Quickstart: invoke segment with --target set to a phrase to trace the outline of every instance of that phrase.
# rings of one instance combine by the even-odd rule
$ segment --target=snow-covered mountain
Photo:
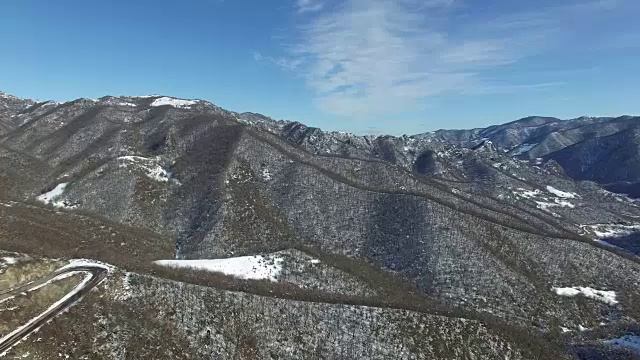
[[[106,297],[100,308],[107,312],[123,302],[148,312],[161,304],[162,322],[155,316],[137,318],[120,314],[107,322],[108,332],[117,327],[117,319],[130,318],[127,329],[159,325],[188,340],[170,345],[210,357],[217,354],[203,350],[206,343],[223,358],[231,358],[246,345],[254,358],[268,358],[267,350],[286,358],[495,358],[509,349],[509,358],[560,358],[603,350],[617,352],[600,340],[622,336],[640,320],[640,262],[634,237],[640,226],[640,205],[627,196],[610,192],[594,181],[580,181],[558,155],[589,143],[588,131],[604,138],[631,131],[632,119],[579,119],[565,122],[548,118],[530,118],[502,126],[466,131],[442,131],[412,136],[359,136],[311,128],[297,122],[275,121],[258,114],[227,111],[205,101],[156,96],[79,99],[68,103],[35,102],[2,95],[0,121],[4,125],[0,140],[0,248],[39,256],[92,258],[113,264],[132,274],[136,298]],[[227,310],[245,304],[245,311],[230,310],[231,324],[249,324],[255,313],[287,314],[299,324],[300,340],[278,321],[269,320],[243,333],[212,333],[211,326],[231,327],[227,316],[203,325],[196,319],[218,316],[221,308],[207,308],[201,297],[214,299]],[[384,335],[366,345],[369,315],[364,308],[383,312]],[[165,279],[202,285],[198,289]],[[579,136],[574,129],[592,128]]]
[[[440,130],[428,133],[400,137],[356,136],[352,134],[325,132],[316,128],[309,128],[300,123],[276,124],[271,130],[315,152],[348,155],[358,151],[417,170],[436,171],[424,165],[437,160],[431,158],[431,151],[442,143],[464,148],[475,148],[488,141],[509,155],[518,159],[545,162],[552,160],[558,163],[566,175],[576,180],[592,180],[612,191],[634,196],[639,195],[637,184],[640,180],[640,117],[623,116],[615,118],[602,118],[584,117],[568,120],[546,117],[529,117],[505,124],[470,130]]]

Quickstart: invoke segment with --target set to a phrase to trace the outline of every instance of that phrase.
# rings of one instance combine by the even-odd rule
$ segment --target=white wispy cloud
[[[286,56],[267,60],[302,76],[316,95],[316,104],[325,111],[334,114],[352,116],[389,112],[414,106],[428,97],[450,93],[485,93],[545,88],[562,85],[562,81],[536,83],[491,85],[494,79],[487,79],[489,71],[508,66],[514,66],[525,57],[538,54],[562,40],[568,41],[571,36],[568,27],[580,28],[575,23],[591,16],[602,16],[604,11],[612,11],[628,0],[565,1],[562,5],[550,5],[542,9],[514,11],[489,17],[468,12],[467,5],[456,0],[349,0],[332,6],[313,0],[296,0],[298,12],[313,13],[310,19],[297,29],[297,38],[293,45],[286,46]]]
[[[322,10],[324,6],[323,2],[322,2],[318,0],[296,0],[296,7],[298,12],[301,13],[312,12],[316,12]]]
[[[265,62],[273,64],[283,69],[288,71],[293,72],[297,71],[302,64],[304,60],[299,58],[283,57],[277,57],[267,56],[257,51],[253,51],[252,56],[256,62]]]
[[[352,0],[336,11],[320,15],[302,29],[302,41],[294,49],[295,57],[305,59],[306,81],[317,94],[316,104],[323,110],[340,115],[360,115],[411,106],[419,99],[462,88],[473,82],[474,70],[482,67],[511,61],[511,57],[505,54],[503,42],[492,39],[455,41],[444,33],[432,28],[423,12],[415,11],[415,6],[428,7],[427,11],[445,11],[454,2],[444,1],[419,2],[374,0]]]

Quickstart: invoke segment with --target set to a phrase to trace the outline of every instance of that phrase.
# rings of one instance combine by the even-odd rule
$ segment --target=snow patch
[[[115,106],[117,106],[136,107],[137,105],[128,101],[127,100],[127,99],[122,98],[106,97],[108,98],[101,99],[103,103],[108,105]]]
[[[556,201],[556,202],[559,206],[564,207],[575,208],[575,205],[567,201]]]
[[[575,205],[567,201],[563,200],[556,199],[555,198],[554,203],[547,203],[543,205],[547,206],[551,206],[551,207],[555,206],[564,207],[575,208]]]
[[[557,295],[564,296],[572,297],[577,295],[581,293],[581,291],[576,288],[552,288],[552,292],[553,290]]]
[[[185,260],[160,260],[153,262],[158,265],[177,268],[188,268],[213,272],[218,272],[243,279],[276,281],[281,272],[284,259],[278,256],[269,256],[257,255],[255,256],[249,256],[221,259]]]
[[[556,294],[562,296],[573,297],[581,294],[586,297],[611,305],[614,305],[618,303],[616,299],[616,292],[614,291],[597,290],[589,287],[564,287],[566,288],[553,287],[551,290]]]
[[[575,208],[575,205],[567,201],[559,200],[555,199],[554,202],[539,201],[535,201],[537,205],[538,208],[543,210],[547,210],[552,207],[564,207]]]
[[[56,187],[50,191],[39,196],[38,197],[37,199],[45,203],[49,203],[63,194],[65,189],[67,185],[67,183],[62,183],[57,185],[56,186]]]
[[[519,188],[513,191],[516,196],[527,199],[532,199],[536,203],[538,208],[546,211],[552,207],[562,207],[575,208],[575,205],[570,202],[557,197],[552,198],[545,196],[539,189],[533,190],[528,190],[521,188]]]
[[[142,169],[145,173],[148,178],[161,182],[165,182],[169,181],[170,177],[170,173],[161,167],[158,163],[159,159],[155,158],[148,158],[137,156],[122,156],[117,158],[118,166],[122,168],[126,168],[132,166]]]
[[[14,257],[5,257],[1,258],[4,263],[4,264],[8,265],[12,265],[17,263],[18,261],[18,259]]]
[[[163,106],[167,105],[179,108],[188,108],[193,105],[197,103],[197,101],[172,98],[168,97],[163,97],[156,99],[152,102],[151,106],[154,107]]]
[[[151,95],[144,95],[132,96],[132,98],[150,98],[162,96],[158,94],[153,94]]]
[[[541,195],[541,191],[537,189],[532,191],[531,190],[527,190],[522,188],[519,188],[515,191],[517,191],[516,195],[519,195],[525,198],[533,198],[539,195]]]
[[[640,230],[640,225],[607,224],[594,224],[592,225],[581,225],[582,229],[586,228],[589,229],[594,233],[597,238],[602,239],[620,237],[632,234]]]
[[[69,183],[59,183],[55,188],[48,192],[42,194],[35,199],[45,204],[52,204],[54,207],[72,209],[78,207],[74,205],[72,206],[68,204],[63,200],[60,200],[68,184]]]
[[[576,198],[578,195],[576,193],[566,192],[559,190],[551,186],[548,186],[546,187],[548,191],[556,196],[563,198]]]
[[[264,180],[268,181],[272,179],[272,176],[269,170],[265,168],[265,169],[262,170],[261,175]]]

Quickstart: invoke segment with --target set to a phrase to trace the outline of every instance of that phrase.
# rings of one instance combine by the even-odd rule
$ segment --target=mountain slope
[[[22,110],[37,106],[34,101],[25,99],[18,98],[0,91],[0,136],[16,128],[21,123],[20,114]]]
[[[240,359],[284,358],[293,359],[327,358],[408,359],[431,359],[490,358],[533,359],[544,357],[564,358],[557,347],[546,348],[540,339],[514,330],[510,332],[475,321],[396,309],[290,300],[242,293],[183,283],[130,272],[109,266],[109,275],[105,282],[89,294],[63,316],[55,319],[31,337],[9,350],[6,356],[17,358],[48,359],[66,355],[70,357],[181,359],[203,358]],[[31,273],[30,269],[51,268],[51,261],[13,253],[1,254],[14,256],[13,274]],[[13,309],[26,312],[30,304],[25,298],[12,299]],[[517,339],[526,340],[527,344],[515,345]],[[42,291],[54,292],[49,284]],[[8,277],[0,272],[0,281]]]

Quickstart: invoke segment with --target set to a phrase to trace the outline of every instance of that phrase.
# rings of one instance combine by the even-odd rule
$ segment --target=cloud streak
[[[321,1],[317,0],[297,0],[296,2],[296,6],[298,13],[304,13],[315,12],[319,11],[323,9],[324,5]]]
[[[297,40],[286,48],[287,56],[269,60],[279,66],[298,73],[316,95],[315,102],[319,108],[333,115],[360,116],[376,113],[388,113],[416,106],[429,97],[452,93],[472,94],[547,88],[558,85],[561,81],[520,84],[509,84],[492,87],[491,71],[515,65],[524,58],[542,53],[556,42],[569,41],[573,34],[566,29],[587,18],[618,9],[623,0],[598,0],[590,2],[566,3],[562,6],[550,5],[542,10],[520,10],[489,17],[474,13],[471,9],[455,0],[351,0],[329,7],[315,0],[296,0],[298,12],[312,14],[311,18],[297,29]]]

